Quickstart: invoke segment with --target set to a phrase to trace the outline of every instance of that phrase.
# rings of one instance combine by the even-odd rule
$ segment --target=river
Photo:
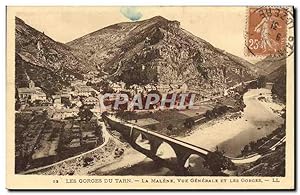
[[[209,122],[201,126],[190,135],[179,139],[210,150],[214,150],[218,146],[220,150],[224,150],[227,156],[235,157],[240,154],[242,148],[251,141],[255,141],[269,134],[284,122],[282,118],[272,110],[281,110],[283,107],[272,102],[271,91],[267,89],[252,89],[244,94],[244,102],[246,107],[240,117],[240,118],[228,120],[222,118],[218,120]],[[266,98],[267,102],[258,100],[259,95]]]
[[[233,119],[226,116],[213,120],[201,125],[194,127],[192,133],[184,137],[175,137],[187,142],[214,151],[218,145],[219,150],[224,150],[227,156],[235,157],[240,154],[242,148],[251,141],[254,141],[269,134],[284,122],[282,118],[275,111],[280,111],[284,106],[273,102],[271,96],[271,91],[268,89],[252,89],[244,94],[244,102],[246,107],[239,117]],[[126,175],[172,175],[174,173],[166,168],[161,167],[144,155],[129,147],[126,151],[124,156],[120,160],[95,171],[93,174],[97,175],[101,174]],[[163,158],[175,157],[175,153],[171,151],[167,144],[160,147],[158,153]],[[197,174],[204,175],[209,174],[204,169]],[[262,101],[257,98],[261,96],[265,98],[266,101]]]

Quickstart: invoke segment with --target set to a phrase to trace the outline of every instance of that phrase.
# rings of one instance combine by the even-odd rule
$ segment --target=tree
[[[48,111],[47,110],[43,110],[42,115],[42,116],[46,118],[48,115]]]
[[[64,145],[67,145],[71,143],[72,139],[72,137],[68,135],[72,135],[71,134],[70,130],[66,131],[65,131],[60,138],[60,142]]]
[[[243,149],[242,148],[241,153],[242,155],[246,155],[251,151],[249,145],[245,145]]]
[[[16,87],[15,93],[15,97],[16,101],[15,104],[15,110],[19,110],[21,107],[21,103],[19,97],[18,91]]]
[[[227,169],[231,169],[235,168],[234,164],[231,161],[231,160],[224,156],[224,151],[219,151],[217,146],[217,150],[213,152],[209,152],[206,157],[206,161],[204,162],[204,166],[208,168],[212,171],[214,176],[221,175],[223,175],[222,171]]]
[[[119,118],[123,118],[124,114],[124,112],[121,108],[121,110],[116,111],[116,117]]]
[[[97,95],[98,94],[94,91],[92,91],[91,94],[92,97],[96,97]]]
[[[285,119],[286,119],[286,109],[282,109],[281,117]]]
[[[171,131],[173,130],[173,125],[171,124],[170,123],[167,127],[168,130]]]
[[[69,99],[69,98],[62,97],[61,99],[62,105],[63,103],[65,107],[71,107],[72,104],[70,100]]]
[[[187,128],[192,128],[195,123],[193,119],[191,118],[187,118],[184,123],[184,126]]]
[[[256,142],[252,141],[249,143],[249,144],[251,151],[256,151],[257,150],[257,146]]]
[[[211,110],[207,110],[205,114],[205,117],[209,119],[215,118],[214,117],[214,115],[212,111]]]
[[[93,112],[89,111],[91,110],[87,108],[81,108],[78,114],[78,116],[82,119],[80,120],[90,121],[93,115]]]
[[[15,103],[15,109],[16,111],[20,109],[21,107],[21,103],[19,99],[17,99]]]
[[[35,111],[32,111],[31,115],[34,117],[38,115],[38,112],[34,110]]]
[[[262,88],[265,87],[266,83],[266,77],[264,76],[259,76],[257,79],[257,86],[258,88]]]

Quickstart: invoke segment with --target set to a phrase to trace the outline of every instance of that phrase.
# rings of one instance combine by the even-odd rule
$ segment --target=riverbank
[[[244,96],[245,107],[244,112],[234,113],[230,113],[201,125],[194,127],[192,133],[185,137],[177,137],[179,139],[204,148],[214,151],[218,145],[219,150],[224,150],[227,156],[235,157],[240,154],[241,149],[251,141],[255,141],[260,138],[266,136],[281,125],[284,123],[284,119],[279,116],[278,112],[283,109],[283,105],[275,103],[271,101],[271,91],[267,89],[250,89]],[[258,98],[263,96],[267,101],[260,101]]]
[[[264,89],[252,89],[244,94],[244,100],[246,107],[243,112],[233,113],[229,113],[217,119],[215,119],[203,124],[194,126],[188,135],[175,137],[176,138],[210,150],[215,150],[216,146],[225,151],[226,155],[234,157],[239,155],[242,148],[252,140],[256,140],[267,135],[283,123],[283,119],[279,116],[278,112],[285,106],[272,102],[270,90]],[[90,174],[95,175],[170,175],[174,174],[170,170],[155,165],[155,163],[144,155],[136,151],[129,146],[125,151],[123,157],[112,163],[98,169]],[[166,146],[161,146],[159,152],[166,156],[172,157],[172,155]],[[267,101],[262,101],[257,98],[264,96]],[[204,175],[207,173],[202,173],[198,175]]]
[[[96,170],[90,172],[90,175],[163,175],[174,175],[174,173],[170,170],[168,168],[162,167],[154,162],[154,161],[147,157],[143,154],[135,150],[129,146],[129,147],[126,148],[123,156],[114,162],[104,166],[100,167]]]

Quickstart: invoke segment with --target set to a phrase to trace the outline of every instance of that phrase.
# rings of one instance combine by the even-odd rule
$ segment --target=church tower
[[[32,88],[30,89],[35,88],[35,84],[31,79],[29,82],[29,88]]]

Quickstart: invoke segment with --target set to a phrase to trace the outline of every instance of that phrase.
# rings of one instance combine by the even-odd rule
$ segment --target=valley
[[[261,165],[256,163],[267,153],[282,153],[284,145],[285,125],[286,64],[284,60],[274,62],[270,56],[254,64],[214,46],[182,28],[179,21],[172,21],[160,16],[156,16],[146,20],[113,24],[85,35],[67,43],[60,43],[25,23],[21,18],[16,17],[15,86],[16,148],[16,173],[30,173],[63,175],[176,175],[179,168],[181,173],[195,175],[222,175],[253,174],[249,170]],[[182,164],[188,166],[173,169],[161,165],[167,160],[171,166],[178,156],[167,144],[157,143],[160,150],[147,157],[127,140],[129,136],[120,134],[121,129],[114,129],[104,117],[110,115],[121,121],[143,128],[155,134],[176,139],[193,146],[203,148],[208,151],[205,155],[216,154],[222,163],[215,169],[204,165],[208,157],[190,156],[182,156]],[[255,160],[234,168],[234,173],[226,173],[232,169],[230,159],[247,157],[254,154]],[[153,94],[159,97],[157,101],[141,108],[133,100],[140,94],[142,104],[151,101]],[[155,147],[145,140],[146,135],[140,134],[139,144],[148,148]],[[120,100],[120,93],[130,101],[112,108]],[[180,102],[178,97],[184,93],[188,99],[182,103],[183,109],[178,109]],[[164,107],[162,96],[175,101],[175,109],[169,101]],[[194,107],[187,106],[192,102]],[[110,94],[108,98],[104,98],[106,94]],[[103,109],[103,105],[111,107]],[[129,110],[129,104],[134,104]],[[63,170],[69,165],[69,170]]]

